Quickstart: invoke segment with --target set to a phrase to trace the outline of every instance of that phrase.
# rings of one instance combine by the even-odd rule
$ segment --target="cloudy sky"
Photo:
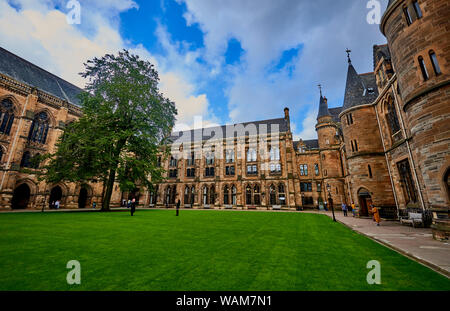
[[[347,68],[346,48],[351,48],[353,64],[359,73],[373,71],[372,50],[373,44],[384,44],[385,40],[376,24],[371,25],[366,21],[368,0],[136,0],[81,0],[81,24],[67,24],[67,15],[72,9],[66,7],[70,0],[0,0],[0,46],[81,87],[85,84],[79,74],[83,69],[83,63],[88,59],[127,48],[154,63],[160,74],[162,92],[175,102],[179,111],[178,126],[194,124],[194,116],[201,116],[207,124],[221,124],[283,117],[283,107],[290,107],[291,123],[296,138],[310,139],[317,137],[314,128],[319,99],[317,84],[321,83],[331,107],[342,106]],[[386,8],[387,0],[380,0],[382,11]]]

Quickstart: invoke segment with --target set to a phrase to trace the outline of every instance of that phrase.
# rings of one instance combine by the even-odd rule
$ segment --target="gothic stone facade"
[[[289,109],[285,108],[283,118],[236,124],[228,131],[226,126],[173,133],[170,158],[161,157],[161,164],[167,172],[166,180],[152,190],[138,189],[132,193],[121,193],[116,185],[112,200],[113,206],[119,206],[123,200],[135,196],[142,207],[173,207],[179,199],[183,207],[219,209],[280,209],[317,208],[331,197],[336,208],[342,203],[356,204],[360,215],[369,215],[371,204],[380,207],[383,217],[396,217],[406,209],[448,208],[450,201],[449,179],[450,171],[450,95],[450,45],[449,26],[450,4],[445,0],[391,0],[382,19],[381,30],[389,44],[373,46],[374,72],[358,74],[349,57],[344,103],[341,107],[329,108],[327,100],[321,93],[316,128],[318,139],[294,141],[290,127]],[[35,176],[22,171],[23,166],[33,169],[30,160],[35,154],[52,151],[57,137],[64,131],[64,125],[80,116],[75,96],[80,90],[69,83],[0,48],[0,98],[1,108],[0,129],[1,161],[0,208],[41,208],[57,197],[62,199],[62,207],[74,208],[88,206],[93,202],[101,203],[102,185],[93,184],[85,185],[68,184],[50,185],[38,182]]]

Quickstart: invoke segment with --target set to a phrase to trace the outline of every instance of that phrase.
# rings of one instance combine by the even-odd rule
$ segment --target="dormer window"
[[[369,95],[375,94],[373,93],[375,92],[373,88],[368,88],[367,90]]]

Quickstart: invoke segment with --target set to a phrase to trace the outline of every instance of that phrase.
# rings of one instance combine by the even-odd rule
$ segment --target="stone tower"
[[[390,48],[393,66],[397,76],[398,82],[397,98],[400,108],[405,115],[404,123],[412,160],[410,164],[413,175],[418,181],[420,188],[418,192],[422,208],[438,208],[450,206],[449,176],[450,172],[450,37],[449,33],[450,25],[450,2],[446,0],[390,0],[388,7],[382,18],[381,25],[381,31],[386,37]]]
[[[396,207],[391,185],[378,124],[374,104],[378,96],[378,90],[374,73],[357,74],[349,55],[348,60],[348,69],[343,109],[340,115],[345,145],[345,153],[349,171],[347,178],[351,200],[359,209],[360,215],[369,216],[370,204],[379,207],[384,211],[388,210],[392,213],[396,214]]]
[[[316,129],[318,136],[319,154],[320,166],[322,170],[323,181],[324,181],[323,185],[325,193],[327,192],[327,188],[330,188],[330,192],[334,205],[339,205],[346,201],[345,190],[345,184],[343,176],[343,169],[340,148],[341,141],[339,135],[339,127],[336,121],[333,117],[328,108],[327,98],[322,95],[320,91],[319,113],[318,111]]]

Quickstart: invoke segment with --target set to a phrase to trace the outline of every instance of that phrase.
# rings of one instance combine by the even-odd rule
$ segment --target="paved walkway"
[[[380,243],[401,253],[445,275],[450,278],[450,243],[437,241],[432,238],[432,232],[430,228],[414,228],[410,226],[403,225],[396,221],[382,221],[380,226],[376,226],[372,219],[358,218],[353,218],[350,211],[348,217],[344,217],[342,212],[335,212],[336,220],[347,226],[353,230],[369,237]],[[332,217],[331,212],[311,212],[325,214]]]

